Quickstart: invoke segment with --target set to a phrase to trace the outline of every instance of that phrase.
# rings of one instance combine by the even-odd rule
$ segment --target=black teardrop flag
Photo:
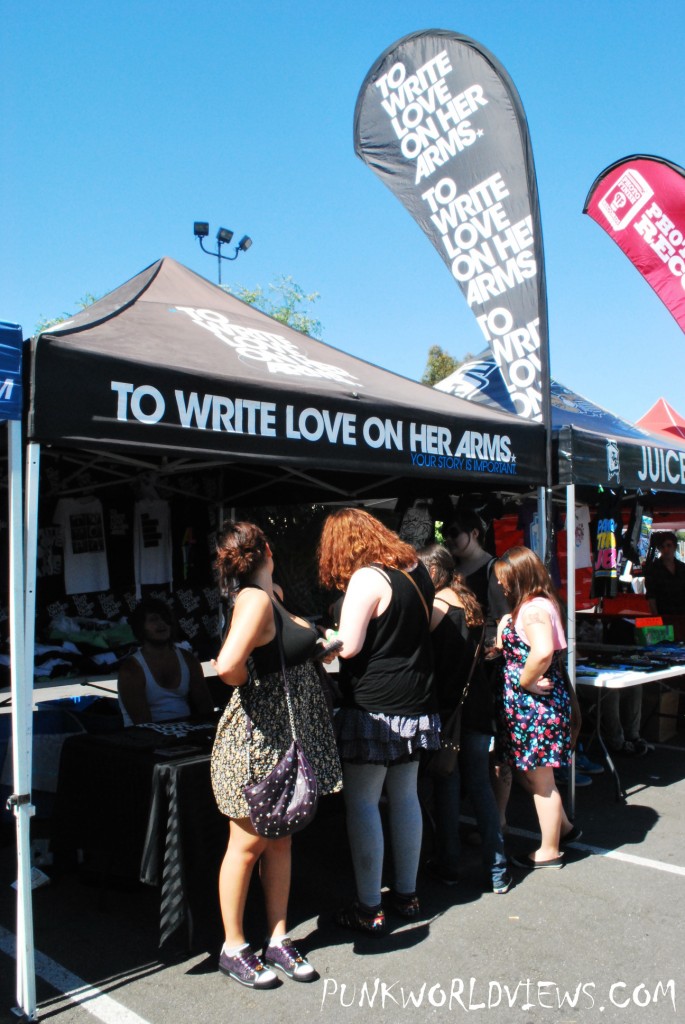
[[[534,164],[525,114],[515,86],[500,63],[476,41],[448,31],[432,30],[410,34],[387,49],[368,73],[360,91],[355,111],[354,140],[356,153],[396,195],[427,234],[461,288],[496,359],[518,414],[524,418],[550,423],[548,332],[543,248]]]

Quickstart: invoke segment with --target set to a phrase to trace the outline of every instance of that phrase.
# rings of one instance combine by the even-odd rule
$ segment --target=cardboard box
[[[643,689],[642,723],[641,734],[646,740],[654,742],[662,742],[672,738],[677,734],[679,699],[681,694],[677,691],[669,691],[657,692],[657,683]]]

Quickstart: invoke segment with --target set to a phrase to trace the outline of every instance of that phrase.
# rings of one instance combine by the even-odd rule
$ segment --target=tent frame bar
[[[31,849],[30,822],[35,810],[31,796],[32,781],[33,715],[33,673],[34,661],[33,640],[35,628],[35,588],[27,582],[35,579],[25,562],[27,544],[34,544],[34,557],[30,569],[35,572],[37,531],[31,529],[30,518],[37,518],[37,471],[26,491],[25,518],[22,514],[22,426],[20,421],[9,421],[8,426],[10,592],[9,615],[11,666],[13,769],[14,791],[9,803],[16,820],[17,872],[16,1001],[14,1012],[29,1020],[36,1020],[36,994],[31,871]],[[26,537],[22,535],[24,521],[28,524]]]

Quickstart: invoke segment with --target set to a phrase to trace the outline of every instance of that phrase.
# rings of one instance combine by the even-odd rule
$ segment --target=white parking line
[[[36,950],[35,955],[35,965],[36,975],[42,979],[72,1002],[82,1005],[87,1012],[106,1024],[149,1024],[146,1020],[105,994],[99,989],[90,985],[55,961]],[[0,951],[16,959],[16,939],[14,934],[0,925]]]
[[[588,845],[579,842],[567,844],[571,847],[585,851],[611,859],[617,860],[657,870],[682,876],[685,876],[685,867],[638,856],[620,851],[605,849]]]
[[[569,843],[567,847],[599,856],[635,865],[681,876],[685,876],[685,867],[627,853],[617,850],[610,850],[578,841]],[[513,827],[508,827],[507,834],[536,841],[540,841],[540,834],[530,831]],[[460,821],[476,826],[475,818],[460,815]]]

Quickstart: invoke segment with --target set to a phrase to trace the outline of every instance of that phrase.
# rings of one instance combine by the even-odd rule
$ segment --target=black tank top
[[[475,627],[472,631],[467,624],[463,609],[450,605],[443,618],[431,634],[435,663],[435,676],[438,707],[443,720],[459,703],[475,656],[481,627]],[[492,730],[493,707],[491,684],[480,664],[475,668],[463,709],[463,723],[466,728],[490,734]]]
[[[317,633],[313,626],[304,626],[294,621],[276,598],[273,602],[274,615],[279,617],[282,627],[282,636],[286,668],[300,664],[311,658],[316,649]],[[281,665],[277,634],[269,643],[253,649],[252,657],[257,674],[262,675],[281,671]],[[254,589],[263,589],[255,585],[247,584]]]
[[[416,589],[421,590],[430,615],[435,591],[424,564],[420,563],[409,573],[411,580],[401,570],[382,568],[393,591],[389,607],[379,617],[370,619],[362,649],[356,656],[340,660],[340,689],[345,706],[388,715],[420,715],[437,710],[433,693],[433,662],[427,613]]]

